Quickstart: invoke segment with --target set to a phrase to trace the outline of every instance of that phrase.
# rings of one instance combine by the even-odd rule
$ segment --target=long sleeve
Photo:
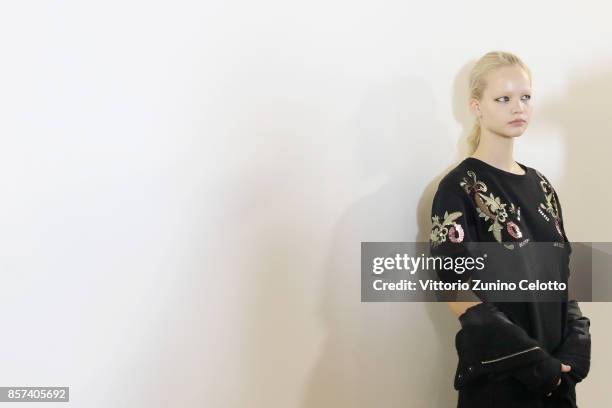
[[[590,319],[584,316],[581,311],[578,304],[575,300],[570,300],[567,305],[567,313],[566,328],[562,342],[553,352],[555,356],[564,363],[572,366],[571,371],[566,374],[574,383],[581,382],[588,374],[590,370],[591,346],[590,323]]]
[[[590,323],[590,319],[583,315],[577,301],[571,299],[567,304],[567,310],[565,326],[562,340],[558,347],[553,351],[553,355],[573,368],[564,376],[575,384],[582,381],[588,375],[590,368],[591,346]],[[568,262],[572,249],[564,229],[563,220],[562,207],[556,191],[551,187],[558,211],[559,225],[566,244],[568,247]]]
[[[483,375],[504,376],[512,376],[521,382],[530,391],[544,396],[554,390],[561,375],[561,362],[556,358],[550,355],[532,338],[520,327],[511,322],[506,315],[491,303],[482,303],[469,308],[459,318],[462,328],[457,334],[455,343],[459,357],[459,362],[455,379],[455,388],[459,390]]]

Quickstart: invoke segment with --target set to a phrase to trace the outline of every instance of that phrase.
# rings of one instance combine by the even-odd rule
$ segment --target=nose
[[[513,106],[512,113],[522,113],[524,109],[524,102],[520,100]]]

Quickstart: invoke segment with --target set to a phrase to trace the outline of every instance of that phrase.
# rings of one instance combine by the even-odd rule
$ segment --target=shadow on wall
[[[562,207],[565,225],[570,241],[610,241],[612,223],[609,221],[610,205],[612,198],[609,176],[612,172],[612,162],[609,155],[612,150],[612,118],[609,112],[609,105],[612,88],[612,69],[608,68],[593,69],[592,66],[605,66],[602,64],[588,63],[589,69],[575,70],[568,80],[569,86],[557,95],[548,97],[539,104],[535,113],[539,120],[545,121],[560,129],[565,150],[563,171],[558,182],[551,181],[558,192]],[[542,166],[546,161],[546,157],[542,157]],[[560,143],[553,139],[550,143]]]
[[[449,151],[455,138],[437,121],[432,93],[425,82],[417,78],[405,78],[400,81],[384,85],[372,91],[355,114],[357,149],[354,162],[361,164],[365,185],[368,178],[380,180],[379,186],[349,208],[335,227],[322,293],[320,313],[328,332],[321,353],[306,385],[301,408],[342,407],[429,407],[446,408],[457,404],[453,382],[457,361],[454,340],[459,324],[444,303],[360,303],[360,242],[365,241],[428,241],[431,226],[430,215],[432,199],[440,179],[452,168],[443,152]],[[459,74],[455,83],[454,112],[463,129],[462,144],[472,126],[472,119],[467,108],[465,86],[468,69],[467,65]],[[424,163],[447,169],[426,185],[422,183],[423,176],[420,166]]]
[[[551,180],[558,193],[562,208],[567,235],[570,242],[611,242],[612,224],[610,220],[610,204],[612,197],[609,178],[612,173],[612,161],[609,156],[612,149],[612,118],[609,113],[609,99],[612,92],[612,62],[602,63],[591,61],[584,64],[584,68],[574,70],[568,79],[568,87],[560,91],[558,95],[548,97],[539,104],[537,112],[538,118],[559,128],[565,150],[564,166],[559,180]],[[610,402],[610,398],[602,390],[606,388],[604,382],[608,375],[608,368],[612,363],[612,354],[605,349],[607,332],[598,316],[609,316],[609,305],[597,303],[596,315],[589,315],[589,306],[583,302],[580,307],[591,320],[591,330],[593,337],[592,364],[589,376],[577,386],[577,401],[580,406],[599,406]],[[547,160],[544,156],[542,164]]]

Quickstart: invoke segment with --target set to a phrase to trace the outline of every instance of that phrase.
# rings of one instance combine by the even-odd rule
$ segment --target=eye
[[[497,98],[496,101],[501,102],[508,102],[510,98],[506,96],[502,96],[504,97]],[[521,97],[522,100],[526,101],[531,99],[531,95],[526,94]]]

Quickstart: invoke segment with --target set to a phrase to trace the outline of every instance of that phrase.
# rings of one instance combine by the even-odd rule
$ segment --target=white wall
[[[15,2],[3,5],[0,15],[0,254],[1,286],[0,385],[70,385],[73,407],[299,407],[452,407],[456,399],[451,385],[456,361],[453,343],[458,324],[442,304],[359,303],[359,242],[427,240],[431,200],[438,180],[465,155],[465,137],[471,125],[465,87],[470,64],[485,52],[499,49],[518,53],[533,70],[535,119],[516,146],[516,159],[540,170],[551,179],[561,198],[568,234],[573,241],[611,241],[610,174],[612,70],[610,6],[591,0],[573,6],[552,2],[312,2],[159,2],[126,0],[98,2]],[[592,319],[593,357],[591,376],[578,387],[580,408],[599,407],[611,401],[606,389],[612,355],[606,346],[612,339],[608,323],[610,304],[582,304],[583,312]]]

